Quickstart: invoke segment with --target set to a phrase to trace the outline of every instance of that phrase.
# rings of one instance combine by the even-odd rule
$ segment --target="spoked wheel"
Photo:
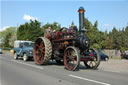
[[[90,58],[88,61],[84,61],[84,63],[87,68],[93,69],[97,69],[98,65],[99,67],[100,61],[100,56],[97,50],[93,48],[89,50],[89,54]]]
[[[79,67],[80,60],[79,51],[78,52],[77,48],[71,46],[67,48],[66,49],[64,53],[64,64],[66,69],[74,71],[75,70]]]
[[[34,53],[33,51],[34,55],[34,60],[36,64],[47,64],[51,57],[52,53],[52,48],[50,40],[46,38],[42,37],[41,37],[37,39],[34,45]]]

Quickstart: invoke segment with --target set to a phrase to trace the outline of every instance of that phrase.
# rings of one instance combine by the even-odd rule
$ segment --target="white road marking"
[[[43,69],[45,68],[41,67],[29,64],[21,62],[14,60],[10,60],[17,63],[18,63],[29,66],[34,67],[39,69]]]
[[[112,70],[104,69],[103,71],[111,72],[120,73],[120,71]]]
[[[77,76],[73,75],[68,75],[71,77],[72,77],[84,80],[96,83],[104,85],[112,85],[107,83],[106,83],[94,80],[90,79]]]

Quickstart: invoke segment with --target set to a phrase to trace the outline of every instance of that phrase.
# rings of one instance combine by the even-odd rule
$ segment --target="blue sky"
[[[69,23],[70,25],[72,21],[79,27],[78,11],[77,13],[77,11],[80,6],[83,6],[86,11],[85,13],[85,17],[89,19],[92,23],[93,24],[97,19],[98,21],[98,26],[99,30],[104,31],[106,30],[111,31],[114,26],[121,29],[126,26],[128,25],[128,1],[126,0],[46,0],[34,0],[2,0],[0,4],[1,8],[0,15],[0,30],[2,30],[6,27],[12,26],[16,26],[22,24],[26,23],[24,22],[29,22],[29,19],[36,19],[40,21],[42,25],[46,24],[47,22],[52,23],[55,21],[60,23],[62,27],[69,27]]]

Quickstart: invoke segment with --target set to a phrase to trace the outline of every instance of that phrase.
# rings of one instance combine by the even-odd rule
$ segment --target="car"
[[[101,57],[101,60],[108,61],[109,59],[108,55],[104,54],[101,50],[98,50],[99,53]]]
[[[3,49],[1,47],[0,49],[0,54],[4,53],[3,52]]]
[[[23,58],[24,61],[26,61],[30,58],[33,58],[33,48],[34,42],[30,41],[16,40],[14,43],[13,55],[14,53],[13,57],[15,60],[19,58],[19,57]]]
[[[125,52],[121,52],[121,59],[128,59],[128,51],[123,51]]]
[[[109,57],[100,50],[98,50],[98,52],[100,56],[102,61],[108,61],[109,59]],[[90,53],[87,54],[90,55],[90,54],[96,56],[96,53],[94,52]]]

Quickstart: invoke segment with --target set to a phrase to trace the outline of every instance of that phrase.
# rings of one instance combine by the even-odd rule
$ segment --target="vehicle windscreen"
[[[98,50],[99,54],[104,54],[102,51]]]
[[[33,47],[34,43],[24,42],[24,46],[27,47]]]

